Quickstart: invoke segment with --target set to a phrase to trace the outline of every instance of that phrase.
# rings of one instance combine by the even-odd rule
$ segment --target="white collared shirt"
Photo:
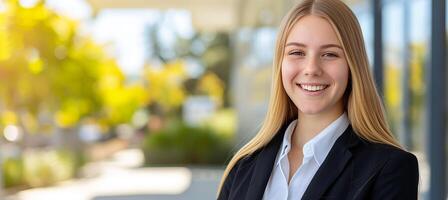
[[[288,152],[290,151],[291,143],[291,136],[298,120],[291,122],[285,132],[282,144],[277,155],[274,167],[264,193],[263,200],[300,200],[307,188],[313,177],[325,159],[337,139],[345,131],[349,124],[349,121],[345,112],[341,116],[329,125],[318,134],[306,143],[303,147],[303,161],[292,177],[288,186],[289,169]]]

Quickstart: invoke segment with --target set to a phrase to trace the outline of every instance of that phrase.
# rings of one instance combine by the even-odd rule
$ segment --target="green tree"
[[[6,10],[0,13],[0,108],[2,113],[11,112],[16,113],[19,123],[25,128],[29,127],[22,119],[24,115],[31,115],[35,119],[40,112],[50,112],[57,125],[63,128],[75,127],[81,119],[88,117],[98,118],[110,125],[126,122],[130,119],[134,110],[142,104],[145,99],[144,95],[132,95],[136,93],[144,94],[142,87],[137,84],[129,87],[125,85],[125,79],[114,59],[107,55],[102,46],[98,45],[87,36],[79,33],[79,26],[78,22],[59,15],[45,7],[44,1],[40,1],[33,6],[28,8],[22,7],[18,0],[10,0],[5,2]]]

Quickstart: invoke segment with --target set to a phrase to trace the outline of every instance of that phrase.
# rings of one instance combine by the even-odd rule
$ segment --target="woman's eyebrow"
[[[289,42],[291,43],[287,43],[285,46],[285,47],[290,46],[307,47],[306,46],[306,45],[301,43],[295,42]]]
[[[335,44],[326,44],[321,46],[320,45],[320,49],[324,49],[334,47],[338,48],[342,50],[344,49],[339,45]],[[306,47],[308,46],[302,43],[294,42],[290,42],[286,44],[285,47],[290,46]]]
[[[321,48],[322,49],[334,47],[338,48],[342,50],[344,49],[339,45],[335,44],[325,44],[327,45],[322,45]]]

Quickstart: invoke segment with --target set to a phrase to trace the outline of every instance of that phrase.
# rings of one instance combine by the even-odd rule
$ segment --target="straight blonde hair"
[[[240,159],[251,154],[267,145],[284,124],[296,118],[298,114],[297,108],[287,95],[282,85],[281,68],[286,40],[292,28],[303,16],[310,15],[318,16],[328,20],[337,34],[338,38],[342,45],[349,67],[350,72],[349,83],[346,90],[344,98],[344,105],[347,112],[350,123],[355,133],[360,137],[370,142],[386,144],[400,148],[399,144],[393,136],[388,126],[385,116],[385,112],[370,71],[361,29],[356,17],[349,7],[339,0],[305,0],[291,9],[283,19],[278,32],[273,67],[273,79],[267,114],[259,131],[253,139],[252,139],[236,153],[230,161],[225,170],[218,190],[218,194],[220,193],[222,186],[230,171]]]

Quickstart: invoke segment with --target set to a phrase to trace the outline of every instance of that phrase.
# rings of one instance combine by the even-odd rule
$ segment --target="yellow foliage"
[[[34,27],[37,23],[41,21],[50,17],[51,16],[51,12],[46,8],[44,4],[39,4],[31,8],[23,8],[15,7],[17,10],[11,9],[7,11],[12,12],[18,12],[22,13],[19,15],[15,15],[18,17],[18,21],[20,26],[26,29]],[[19,12],[18,9],[19,9],[21,10]]]
[[[226,137],[231,137],[235,134],[237,127],[237,118],[236,111],[233,109],[221,109],[214,113],[212,117],[209,118],[205,121],[205,125],[209,126],[215,131],[219,134],[222,134],[228,136]]]
[[[9,59],[11,55],[11,52],[12,48],[9,36],[9,32],[7,30],[7,22],[6,24],[7,17],[4,13],[0,13],[0,61],[3,61]]]
[[[177,61],[167,64],[161,69],[159,69],[148,67],[145,72],[145,77],[148,83],[148,90],[151,102],[158,102],[163,106],[167,108],[175,107],[180,106],[183,102],[185,98],[185,92],[183,87],[183,83],[187,77],[185,67],[185,63],[181,61]]]
[[[142,86],[134,85],[135,86],[127,87],[119,87],[111,89],[105,90],[103,92],[104,97],[103,99],[106,105],[111,107],[122,106],[120,105],[125,105],[131,102],[138,104],[143,104],[145,99],[145,96],[141,94],[145,92]]]
[[[99,118],[109,125],[116,122],[123,123],[128,122],[134,110],[147,103],[149,96],[145,91],[143,83],[128,86],[125,84],[126,78],[118,66],[115,60],[107,55],[102,46],[97,44],[88,36],[79,33],[79,22],[60,15],[47,8],[44,0],[37,0],[34,5],[23,6],[19,0],[5,0],[4,5],[5,9],[0,12],[0,62],[4,63],[0,67],[0,101],[5,103],[5,109],[16,110],[21,110],[35,114],[48,110],[57,124],[64,128],[76,126],[79,121],[85,117]],[[27,123],[22,113],[20,116],[21,124],[26,123],[27,129],[37,131],[42,125],[34,121],[33,116],[28,118]],[[178,73],[180,67],[174,64],[171,70]],[[18,121],[8,118],[8,123]],[[0,117],[4,117],[2,112]]]
[[[33,133],[37,132],[38,128],[39,128],[39,124],[35,116],[28,112],[23,115],[22,116],[22,123],[23,125],[29,133]]]
[[[8,34],[6,31],[2,30],[0,30],[0,61],[3,61],[9,59],[11,55],[11,46],[10,42],[8,38]],[[2,27],[1,29],[3,29]]]
[[[391,66],[386,67],[385,79],[386,77],[385,84],[385,95],[386,103],[389,107],[396,108],[400,105],[402,93],[401,88],[400,90],[401,76],[400,69],[396,67],[392,66]]]
[[[58,34],[58,38],[56,38],[62,42],[64,42],[69,39],[70,35],[72,34],[73,30],[77,25],[77,23],[76,22],[66,18],[59,16],[58,17],[52,18],[52,20],[48,22],[53,25],[51,26],[54,27],[54,31]]]
[[[56,122],[59,126],[64,128],[72,126],[76,124],[76,123],[79,119],[79,114],[74,112],[71,112],[66,110],[62,110],[55,113],[55,117],[54,117]],[[73,111],[74,111],[74,109],[70,110]]]
[[[126,87],[120,87],[103,91],[102,98],[103,96],[103,101],[108,118],[109,122],[114,123],[120,123],[127,122],[131,118],[134,113],[136,109],[144,104],[146,100],[146,96],[144,94],[144,87],[137,85]]]
[[[55,119],[57,124],[61,127],[65,128],[74,126],[80,119],[84,114],[88,113],[88,112],[90,108],[89,104],[87,100],[79,99],[73,99],[67,101],[62,105],[60,110],[55,113]]]
[[[110,63],[110,65],[102,67],[99,80],[98,87],[102,102],[105,109],[105,113],[108,119],[106,120],[110,123],[123,123],[128,121],[133,115],[135,110],[140,107],[144,105],[148,102],[150,97],[145,91],[143,84],[138,82],[133,84],[127,85],[124,84],[125,78],[123,74],[115,63]]]
[[[209,72],[203,76],[200,81],[198,87],[199,91],[204,93],[211,97],[211,98],[218,106],[222,105],[223,101],[224,90],[224,86],[225,86],[222,80],[215,74],[211,72]]]
[[[185,79],[187,74],[186,73],[185,67],[186,67],[184,62],[179,60],[177,60],[166,64],[165,67],[165,72],[170,78],[183,79],[181,80]]]
[[[18,120],[18,117],[15,112],[9,111],[4,111],[2,114],[2,123],[6,125],[13,124],[17,124]]]
[[[40,57],[36,57],[29,60],[29,66],[28,66],[31,73],[35,74],[39,74],[43,69],[43,63],[42,59],[38,58]]]
[[[101,91],[118,88],[120,87],[122,82],[120,77],[115,74],[106,74],[102,75],[99,81],[99,88]]]
[[[422,58],[425,52],[425,46],[423,45],[415,45],[413,49],[413,55],[411,59],[410,78],[410,86],[411,90],[417,94],[423,94],[425,89],[424,82],[424,78],[423,73],[424,67],[422,62],[423,58]]]

